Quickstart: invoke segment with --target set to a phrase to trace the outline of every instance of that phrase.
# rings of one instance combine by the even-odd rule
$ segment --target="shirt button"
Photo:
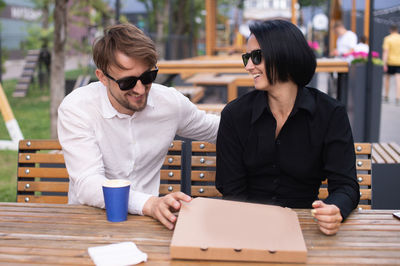
[[[279,145],[281,144],[280,140],[278,140],[280,139],[276,140],[276,144]]]
[[[277,198],[276,196],[273,196],[272,199],[273,200],[275,201]]]
[[[273,168],[276,168],[276,165],[274,164],[273,163],[271,167]]]
[[[277,184],[278,182],[278,178],[275,178],[273,181],[274,184]]]

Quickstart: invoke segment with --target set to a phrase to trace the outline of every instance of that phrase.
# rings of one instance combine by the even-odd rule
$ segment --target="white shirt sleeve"
[[[58,137],[63,149],[66,166],[69,174],[70,180],[69,203],[78,203],[101,208],[105,208],[105,206],[102,189],[102,185],[106,179],[102,155],[95,136],[93,121],[87,114],[78,110],[72,106],[62,104],[58,111]],[[128,208],[129,213],[143,215],[142,209],[145,203],[152,195],[146,193],[135,191],[131,188]]]
[[[208,114],[203,110],[199,110],[187,97],[183,95],[179,92],[176,92],[177,97],[177,101],[180,106],[180,122],[178,127],[177,134],[182,137],[214,143],[216,143],[217,134],[220,120],[219,116],[212,114]]]

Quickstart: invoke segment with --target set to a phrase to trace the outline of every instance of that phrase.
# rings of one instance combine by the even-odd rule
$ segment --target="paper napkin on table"
[[[137,264],[144,261],[147,261],[147,254],[139,250],[136,245],[132,242],[120,242],[122,243],[113,244],[102,246],[92,247],[88,248],[88,252],[91,258],[97,266],[115,266],[130,265]]]

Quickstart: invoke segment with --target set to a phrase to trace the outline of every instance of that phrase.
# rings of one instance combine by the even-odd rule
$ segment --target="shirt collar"
[[[316,109],[316,105],[315,98],[308,87],[299,88],[296,98],[294,106],[291,115],[294,115],[298,109],[302,109],[308,111],[312,115],[314,115]],[[256,97],[255,102],[253,106],[253,110],[252,114],[251,123],[254,123],[263,113],[266,108],[270,113],[270,109],[267,98],[267,92],[263,91],[259,91]]]
[[[103,118],[107,119],[108,118],[113,118],[111,117],[117,116],[121,118],[126,117],[132,117],[129,115],[123,114],[118,112],[112,105],[108,97],[107,90],[107,88],[102,84],[101,83],[102,88],[101,89],[101,97],[100,97],[102,102],[101,105],[101,110]],[[146,108],[150,107],[154,109],[154,103],[152,95],[152,91],[151,88],[148,96]]]

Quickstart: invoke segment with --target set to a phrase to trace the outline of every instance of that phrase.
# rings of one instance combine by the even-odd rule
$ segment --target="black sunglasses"
[[[260,49],[256,49],[258,50],[254,50],[249,53],[242,54],[242,59],[245,67],[246,66],[247,66],[248,61],[251,57],[251,59],[254,65],[259,65],[261,63],[262,59],[262,53]]]
[[[147,71],[142,74],[141,76],[137,77],[133,76],[127,77],[117,80],[115,79],[105,72],[104,71],[105,76],[117,83],[122,91],[124,91],[132,89],[136,84],[139,79],[144,85],[146,85],[151,83],[156,79],[158,71],[157,65],[154,70]]]

